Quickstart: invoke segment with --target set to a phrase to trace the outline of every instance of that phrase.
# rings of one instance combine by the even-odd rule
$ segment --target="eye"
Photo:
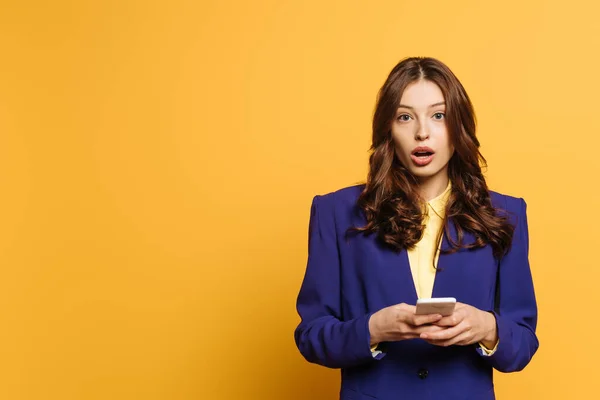
[[[411,119],[410,115],[407,114],[403,114],[397,117],[397,119],[398,121],[405,122],[409,121]]]
[[[439,120],[441,120],[445,118],[445,114],[441,112],[438,112],[433,115],[434,119]]]

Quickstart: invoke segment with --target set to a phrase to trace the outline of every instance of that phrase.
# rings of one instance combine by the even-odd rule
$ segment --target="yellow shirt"
[[[447,187],[442,194],[427,202],[424,214],[424,222],[425,228],[421,240],[412,248],[408,250],[408,255],[410,267],[418,298],[431,298],[436,271],[434,265],[437,266],[439,255],[440,243],[437,243],[438,236],[443,227],[442,226],[445,214],[445,209],[451,190],[451,184],[449,180]]]
[[[408,250],[408,255],[410,267],[414,283],[418,298],[429,298],[432,294],[436,272],[436,268],[439,257],[441,242],[437,242],[439,233],[443,228],[443,222],[445,214],[446,205],[451,192],[451,182],[449,181],[447,186],[443,193],[431,200],[427,202],[424,214],[424,222],[425,227],[422,238],[414,247]],[[480,346],[488,356],[496,351],[498,342],[492,351],[488,349],[480,343]],[[373,345],[371,348],[375,355],[377,345]]]

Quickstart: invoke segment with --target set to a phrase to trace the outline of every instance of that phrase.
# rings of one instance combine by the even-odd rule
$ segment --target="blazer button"
[[[426,379],[428,375],[428,370],[423,368],[419,369],[417,374],[420,379]]]

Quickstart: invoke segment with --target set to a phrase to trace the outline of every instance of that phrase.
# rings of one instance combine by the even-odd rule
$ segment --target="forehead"
[[[414,108],[427,108],[429,105],[441,102],[445,100],[442,92],[438,85],[431,81],[423,79],[418,81],[413,82],[407,86],[402,95],[400,100],[400,104],[410,106]]]

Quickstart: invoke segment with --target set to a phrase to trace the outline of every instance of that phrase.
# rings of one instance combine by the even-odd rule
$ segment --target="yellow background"
[[[374,97],[392,67],[407,55],[429,55],[448,63],[468,90],[477,111],[482,149],[489,162],[488,182],[494,190],[524,197],[529,205],[532,266],[539,303],[539,351],[524,373],[496,376],[497,394],[502,399],[538,399],[590,398],[597,385],[598,282],[600,278],[597,252],[600,125],[599,7],[595,1],[302,1],[1,1],[0,8],[0,399],[334,399],[339,388],[338,372],[305,363],[294,346],[292,333],[297,323],[295,299],[305,269],[308,215],[312,197],[365,179]]]

